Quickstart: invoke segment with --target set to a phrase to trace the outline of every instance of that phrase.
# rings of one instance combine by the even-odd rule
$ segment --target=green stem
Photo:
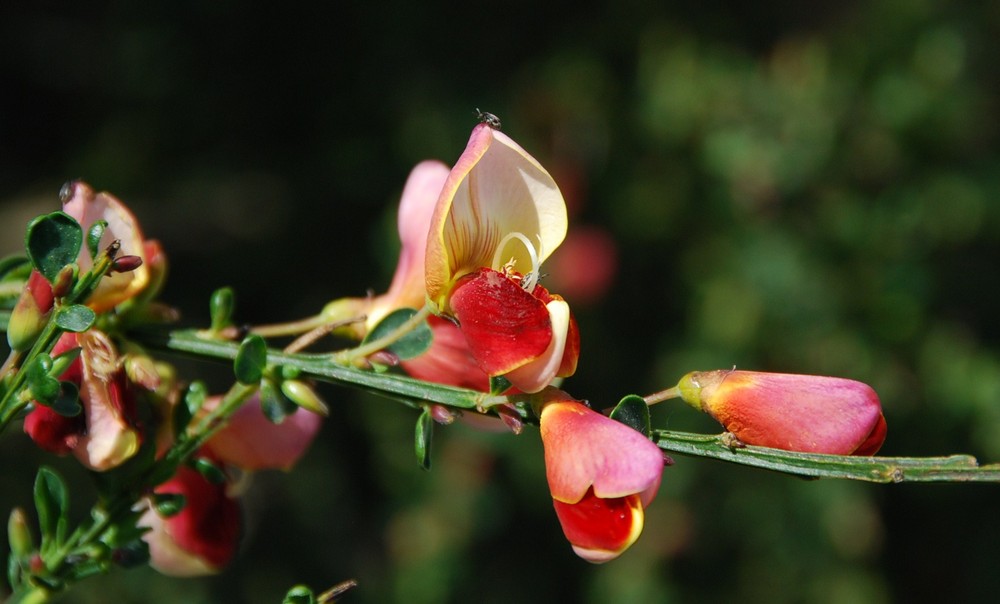
[[[661,449],[674,453],[709,458],[801,476],[847,479],[880,483],[917,482],[1000,482],[1000,464],[979,465],[974,456],[956,455],[926,458],[846,456],[792,452],[756,446],[732,446],[732,440],[724,435],[705,435],[654,429],[652,437]]]
[[[346,366],[334,362],[329,354],[301,353],[292,354],[269,349],[266,360],[270,364],[296,368],[305,374],[320,380],[349,385],[393,398],[399,398],[409,401],[426,401],[462,409],[482,409],[511,400],[506,396],[497,396],[471,390],[437,384],[390,373],[377,373]],[[150,348],[192,355],[196,357],[232,361],[240,348],[237,343],[199,338],[194,331],[167,332],[147,332],[134,334],[137,339]]]
[[[668,400],[680,397],[681,393],[678,385],[649,395],[643,397],[643,399],[647,405],[651,405]]]

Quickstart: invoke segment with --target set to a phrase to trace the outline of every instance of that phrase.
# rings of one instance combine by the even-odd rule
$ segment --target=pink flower
[[[729,370],[718,370],[705,372],[692,372],[683,377],[678,386],[682,398],[694,407],[711,415],[743,443],[792,451],[846,455],[874,455],[882,445],[886,432],[886,424],[877,394],[866,384],[845,378]]]
[[[469,143],[445,182],[430,222],[425,261],[426,294],[438,313],[456,319],[480,368],[489,376],[505,376],[519,391],[539,392],[557,376],[572,375],[579,351],[575,322],[566,302],[537,285],[541,264],[564,239],[567,227],[566,205],[552,177],[513,140],[483,123],[474,128]]]
[[[645,509],[654,498],[660,485],[664,459],[661,450],[642,434],[623,424],[597,413],[559,391],[553,390],[541,409],[540,428],[544,451],[547,478],[556,511],[565,535],[578,555],[591,562],[601,563],[614,559],[634,543],[642,531]]]
[[[303,455],[320,429],[323,417],[299,407],[279,424],[275,424],[265,417],[261,409],[259,396],[254,396],[245,402],[229,419],[226,426],[214,435],[204,448],[220,461],[245,470],[276,469],[290,470]],[[218,404],[222,397],[213,397],[205,402],[204,411],[212,411]]]
[[[66,184],[61,196],[65,199],[63,211],[78,221],[86,232],[97,220],[105,220],[108,224],[100,241],[98,250],[103,250],[115,240],[121,241],[120,256],[137,256],[144,262],[132,271],[109,273],[101,282],[86,303],[96,312],[106,311],[131,298],[143,290],[150,281],[150,268],[146,265],[147,250],[138,221],[123,203],[106,192],[95,193],[91,187],[82,181],[74,181]],[[77,260],[81,273],[91,270],[92,262],[89,252],[84,245]]]
[[[141,434],[135,418],[135,385],[128,378],[113,344],[105,334],[95,329],[80,334],[68,333],[62,336],[52,351],[55,356],[78,346],[82,348],[80,356],[69,365],[60,379],[78,385],[82,413],[74,417],[63,417],[48,407],[39,404],[25,417],[24,430],[42,448],[58,454],[73,453],[83,465],[93,470],[104,471],[119,465],[133,456],[138,450],[141,443]]]
[[[489,378],[477,364],[461,331],[454,323],[440,317],[432,316],[427,319],[433,335],[431,349],[419,356],[401,363],[402,368],[411,376],[422,380],[476,390],[485,392],[489,390]]]
[[[230,562],[236,551],[240,535],[240,510],[236,501],[226,494],[226,484],[214,484],[193,469],[181,465],[175,476],[155,489],[156,494],[173,494],[184,496],[184,507],[177,513],[168,517],[161,516],[151,504],[137,524],[150,529],[142,537],[149,547],[151,567],[166,575],[185,577],[211,574],[219,571]]]

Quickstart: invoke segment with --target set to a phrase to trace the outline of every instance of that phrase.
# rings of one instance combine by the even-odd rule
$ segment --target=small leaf
[[[25,369],[25,387],[29,392],[33,400],[50,407],[57,399],[60,392],[60,381],[49,375],[54,361],[46,354],[39,354]]]
[[[33,265],[48,281],[54,283],[61,270],[67,265],[76,261],[82,245],[83,236],[81,227],[73,218],[61,211],[34,218],[28,225],[25,240],[27,254]]]
[[[513,384],[503,376],[495,376],[490,378],[490,395],[499,395],[507,391]]]
[[[235,306],[235,295],[233,289],[228,287],[224,287],[216,290],[211,296],[210,303],[211,331],[218,331],[232,324],[232,316]]]
[[[173,430],[175,438],[179,438],[185,431],[190,423],[191,419],[196,415],[203,405],[208,395],[207,388],[204,382],[198,381],[194,381],[189,386],[185,394],[182,402],[174,406],[172,419],[173,423]]]
[[[222,469],[221,469],[211,461],[205,458],[197,458],[190,464],[193,468],[202,475],[205,479],[214,484],[223,484],[226,480],[226,476]]]
[[[263,379],[260,384],[260,399],[261,409],[266,418],[274,424],[279,424],[283,422],[287,416],[295,411],[297,407],[295,403],[286,398],[279,387],[270,379]]]
[[[53,358],[51,367],[47,373],[54,377],[60,377],[80,355],[83,348],[78,346],[67,350]]]
[[[415,451],[419,465],[426,470],[430,470],[431,462],[430,456],[434,422],[431,413],[425,408],[418,419],[415,428]]]
[[[316,604],[317,602],[314,594],[311,589],[303,585],[296,585],[289,590],[283,599],[282,604]]]
[[[74,417],[78,415],[83,411],[80,403],[79,388],[76,384],[68,381],[57,382],[60,386],[57,395],[50,405],[53,410],[64,417]]]
[[[165,518],[173,516],[182,511],[186,504],[186,499],[183,494],[171,493],[155,493],[152,497],[155,508],[157,512],[160,516]]]
[[[261,381],[267,361],[267,344],[260,335],[252,335],[244,339],[237,353],[234,364],[234,370],[237,381],[246,385],[255,384]]]
[[[88,230],[86,241],[86,246],[92,260],[95,260],[100,251],[100,242],[108,225],[107,221],[102,219],[94,222]]]
[[[96,318],[95,312],[86,306],[78,304],[71,305],[59,308],[55,316],[56,325],[62,329],[69,332],[80,333],[89,329],[93,324]]]
[[[44,466],[38,470],[34,486],[34,499],[38,517],[43,549],[61,544],[61,537],[66,523],[69,504],[69,498],[65,484],[59,475],[52,469]]]
[[[649,438],[651,429],[649,408],[643,398],[637,395],[628,395],[624,396],[609,416],[613,419],[631,427]]]
[[[425,320],[420,325],[385,348],[394,354],[401,360],[406,360],[414,358],[424,353],[430,348],[433,338],[432,331]],[[390,313],[369,332],[362,344],[374,341],[391,334],[418,313],[415,309],[403,308]]]

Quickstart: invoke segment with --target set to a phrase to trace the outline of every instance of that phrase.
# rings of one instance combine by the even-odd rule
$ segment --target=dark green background
[[[394,206],[408,171],[419,159],[457,159],[479,107],[498,114],[509,133],[553,172],[575,209],[572,224],[606,227],[618,241],[619,269],[611,291],[599,303],[574,305],[584,335],[580,370],[565,388],[601,408],[630,392],[646,393],[672,384],[688,370],[731,367],[850,376],[871,383],[881,395],[889,425],[885,455],[965,453],[1000,461],[1000,288],[996,279],[1000,242],[1000,4],[934,1],[704,3],[698,7],[648,1],[547,3],[517,1],[486,4],[397,2],[328,4],[209,2],[8,3],[0,12],[0,252],[17,252],[27,218],[56,207],[61,182],[77,176],[131,204],[148,234],[163,241],[173,269],[163,298],[182,309],[187,324],[206,324],[208,295],[219,285],[237,288],[241,321],[268,322],[310,315],[332,298],[386,288],[395,261]],[[414,412],[396,404],[324,385],[333,412],[316,444],[294,473],[260,475],[246,499],[248,529],[240,559],[218,577],[176,581],[139,569],[83,582],[66,602],[275,602],[296,581],[323,588],[350,577],[361,583],[349,602],[878,602],[988,599],[1000,589],[998,488],[990,485],[871,485],[797,479],[680,456],[667,472],[640,542],[616,562],[596,568],[576,558],[562,537],[548,498],[536,429],[517,437],[456,426],[437,430],[431,473],[418,469],[412,450]],[[33,467],[48,462],[15,427],[0,438],[0,513],[29,502]],[[679,404],[667,404],[653,413],[658,426],[714,432],[718,427]],[[56,467],[81,484],[73,493],[81,514],[89,503],[86,476],[64,459]],[[223,381],[215,366],[183,364],[185,374]]]

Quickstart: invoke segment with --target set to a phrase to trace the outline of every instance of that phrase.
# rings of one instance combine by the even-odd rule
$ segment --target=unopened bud
[[[426,408],[434,421],[443,425],[449,425],[455,421],[462,414],[460,410],[437,404],[433,404],[426,407]]]
[[[53,297],[60,298],[67,296],[72,290],[76,283],[79,269],[74,262],[63,267],[57,275],[52,287]]]
[[[124,355],[124,369],[129,380],[133,383],[137,384],[150,391],[154,391],[160,386],[160,377],[155,363],[149,356],[142,354],[130,354]]]
[[[120,273],[129,272],[137,270],[143,263],[141,256],[131,255],[126,255],[115,259],[112,264],[111,271]]]
[[[388,350],[380,350],[368,356],[370,363],[391,367],[399,366],[400,360],[399,356]]]
[[[329,412],[328,407],[316,393],[314,389],[304,382],[299,380],[285,380],[281,382],[281,391],[286,397],[297,405],[307,410],[322,416],[328,416]]]
[[[33,540],[26,515],[23,509],[15,507],[12,511],[8,521],[8,536],[12,555],[19,557],[27,557],[34,549],[34,545]]]
[[[54,298],[51,285],[39,272],[33,270],[11,314],[8,324],[8,342],[14,351],[26,351],[34,342],[47,322],[49,313],[53,306]]]

